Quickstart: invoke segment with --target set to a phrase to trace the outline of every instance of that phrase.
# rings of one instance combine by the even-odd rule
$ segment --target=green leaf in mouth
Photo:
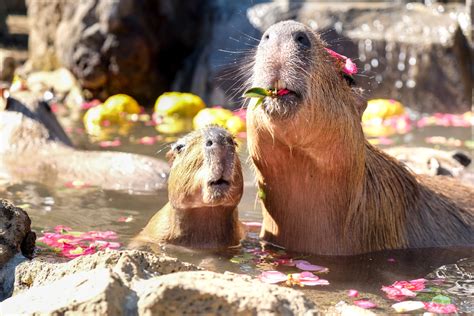
[[[264,98],[268,96],[273,96],[272,91],[263,88],[255,87],[246,91],[243,96],[247,98]]]

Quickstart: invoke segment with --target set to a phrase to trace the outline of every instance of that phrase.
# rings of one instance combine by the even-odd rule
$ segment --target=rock
[[[66,276],[61,279],[46,285],[35,287],[28,291],[17,295],[6,300],[0,303],[0,309],[4,315],[17,314],[55,314],[74,313],[104,315],[121,315],[125,314],[126,295],[130,293],[130,289],[124,285],[119,276],[107,269],[102,268],[78,273]]]
[[[466,14],[463,5],[439,6],[428,7],[420,4],[368,3],[342,3],[338,5],[326,3],[307,2],[287,4],[279,2],[256,5],[248,10],[247,14],[251,23],[262,32],[273,23],[290,18],[304,23],[319,31],[332,49],[356,60],[360,71],[356,79],[357,84],[367,89],[367,98],[391,98],[396,99],[416,110],[424,112],[464,112],[470,110],[472,93],[470,74],[472,61],[467,40],[460,26]]]
[[[6,50],[0,50],[0,81],[2,81],[11,82],[13,78],[16,66],[16,62],[15,58],[12,53]]]
[[[77,86],[76,81],[74,77],[66,68],[60,68],[52,72],[44,71],[34,72],[28,75],[26,82],[28,89],[34,92],[42,92],[45,90],[52,89],[56,92],[67,93]]]
[[[145,252],[127,250],[121,251],[109,250],[92,255],[80,257],[65,263],[51,263],[38,259],[24,263],[19,257],[15,265],[11,263],[0,275],[0,280],[5,288],[5,282],[14,282],[15,288],[13,296],[0,303],[2,314],[21,314],[56,313],[60,314],[74,312],[111,315],[196,314],[245,314],[314,315],[317,311],[315,305],[300,292],[289,288],[265,284],[248,276],[230,273],[223,274],[203,271],[193,265],[181,262],[176,259]]]
[[[65,7],[71,5],[69,0],[38,1],[34,0],[27,0],[27,11],[30,27],[30,31],[28,40],[29,52],[28,69],[35,70],[52,70],[61,67],[55,52],[54,42],[58,26],[62,18]]]
[[[304,297],[302,293],[291,289],[274,285],[268,285],[249,277],[231,273],[220,274],[207,271],[181,272],[155,278],[142,282],[137,289],[139,315],[163,315],[186,314],[208,314],[231,315],[239,314],[250,315],[312,315],[318,313],[315,305]]]
[[[21,251],[24,256],[28,258],[32,257],[34,249],[36,236],[35,233],[31,231],[31,221],[26,212],[10,203],[6,200],[0,200],[0,269],[17,253]]]
[[[375,313],[367,309],[364,309],[360,307],[354,305],[350,305],[343,301],[338,302],[333,308],[330,308],[327,312],[327,314],[345,316],[369,316],[376,315]]]
[[[121,251],[111,250],[106,250],[92,255],[79,257],[66,263],[52,263],[39,259],[23,263],[17,266],[15,272],[15,283],[8,288],[9,292],[14,295],[31,287],[35,287],[59,280],[65,276],[76,273],[99,268],[108,268],[112,270],[121,278],[124,283],[129,285],[137,279],[144,278],[181,271],[192,271],[200,269],[193,265],[182,262],[174,258],[163,256],[158,256],[151,253],[134,250],[125,250]]]
[[[62,65],[69,69],[77,77],[84,88],[88,89],[97,97],[105,98],[110,95],[121,93],[128,94],[140,100],[153,101],[159,95],[170,88],[172,78],[196,45],[200,42],[205,25],[206,1],[176,1],[168,0],[160,1],[146,0],[138,3],[130,0],[106,1],[82,1],[76,2],[60,0],[53,0],[46,3],[33,1],[28,2],[28,14],[35,27],[42,30],[32,30],[30,45],[35,51],[30,57],[33,69],[50,70]]]

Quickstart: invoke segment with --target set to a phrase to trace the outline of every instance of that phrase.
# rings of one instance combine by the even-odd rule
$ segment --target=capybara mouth
[[[230,182],[226,180],[223,178],[219,178],[219,179],[207,182],[210,189],[215,192],[222,192],[222,193],[226,191],[230,188]]]
[[[277,95],[274,97],[269,98],[265,98],[263,105],[264,112],[268,115],[274,118],[281,119],[286,119],[290,118],[297,113],[300,107],[301,99],[301,94],[291,90],[285,89],[287,91],[283,94]]]
[[[231,185],[230,181],[227,180],[221,177],[220,179],[214,180],[208,182],[208,196],[213,203],[218,202],[228,197],[228,194],[231,189]]]

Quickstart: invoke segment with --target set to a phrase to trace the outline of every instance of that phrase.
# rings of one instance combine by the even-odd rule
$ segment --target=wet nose
[[[206,152],[216,155],[220,156],[220,158],[224,158],[235,151],[234,146],[234,141],[231,135],[224,130],[219,128],[212,128],[207,130],[205,134],[205,148]]]
[[[262,43],[268,42],[274,45],[276,44],[278,45],[282,44],[287,43],[295,44],[298,48],[303,49],[307,49],[311,47],[311,42],[307,34],[303,31],[296,31],[288,33],[284,33],[274,30],[270,31],[270,30],[262,36]]]

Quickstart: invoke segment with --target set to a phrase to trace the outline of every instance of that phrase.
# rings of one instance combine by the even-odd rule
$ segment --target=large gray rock
[[[28,14],[34,26],[30,36],[31,64],[34,69],[53,69],[61,64],[71,70],[83,87],[88,89],[97,96],[105,97],[116,93],[127,93],[141,100],[154,100],[160,94],[169,88],[176,71],[180,68],[185,57],[189,55],[202,38],[205,25],[205,14],[208,1],[165,0],[161,1],[145,0],[138,2],[131,0],[103,1],[96,0],[82,1],[51,0],[47,2],[33,1],[28,2]]]
[[[231,273],[220,274],[206,271],[198,272],[182,272],[151,279],[143,282],[138,288],[138,309],[139,315],[167,315],[188,314],[195,315],[199,314],[218,315],[311,315],[316,314],[317,310],[314,304],[304,297],[302,293],[291,289],[273,285],[268,285],[249,277]]]
[[[17,253],[21,251],[23,255],[29,258],[33,255],[36,237],[35,233],[31,231],[31,221],[26,212],[20,208],[16,207],[7,200],[0,199],[0,269]]]
[[[8,291],[14,295],[31,287],[35,287],[59,280],[65,276],[98,268],[109,268],[119,275],[123,282],[130,285],[134,280],[148,278],[154,276],[181,271],[189,271],[198,270],[198,268],[192,264],[184,263],[174,258],[163,256],[158,256],[151,253],[133,250],[125,251],[106,250],[89,256],[83,256],[65,263],[53,263],[40,259],[35,259],[30,262],[24,262],[17,266],[14,272],[15,274],[14,284],[10,284]]]
[[[130,289],[126,287],[117,275],[109,270],[104,268],[69,275],[57,281],[41,286],[35,287],[28,291],[20,294],[8,299],[0,304],[0,311],[2,315],[35,314],[58,314],[75,313],[101,315],[121,315],[125,314],[126,295],[130,293]]]
[[[297,3],[288,4],[284,2],[279,2],[256,5],[248,10],[247,14],[251,23],[262,32],[272,24],[285,19],[296,19],[323,33],[323,37],[334,50],[349,57],[354,58],[360,70],[355,82],[367,90],[367,97],[372,98],[382,97],[401,100],[405,105],[423,112],[464,112],[470,110],[472,93],[472,79],[470,75],[472,62],[468,42],[463,30],[467,31],[464,21],[468,18],[463,5],[439,6],[428,7],[414,3],[406,5],[387,3],[346,3],[334,4],[302,1]]]
[[[216,314],[224,315],[235,314],[248,314],[311,315],[317,312],[315,305],[300,292],[287,288],[274,285],[268,285],[250,277],[229,273],[224,274],[201,271],[195,266],[167,257],[139,251],[116,251],[111,250],[78,258],[66,263],[50,263],[37,259],[30,262],[18,262],[17,266],[12,265],[8,267],[11,271],[2,271],[4,278],[0,280],[4,287],[6,282],[14,282],[13,296],[0,303],[0,314],[34,314],[42,313],[61,314],[74,312],[110,315],[137,315]]]

